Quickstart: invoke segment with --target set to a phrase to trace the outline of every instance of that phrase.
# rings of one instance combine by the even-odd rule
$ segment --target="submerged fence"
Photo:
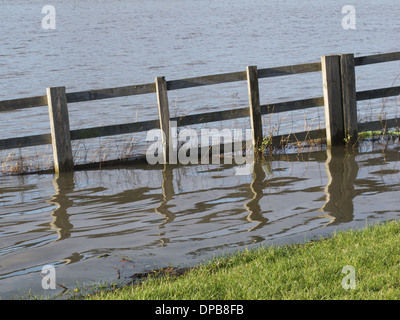
[[[257,151],[263,142],[262,115],[324,106],[325,114],[325,129],[312,130],[305,132],[298,132],[283,136],[274,136],[272,141],[276,143],[282,139],[288,142],[308,139],[326,138],[328,146],[342,144],[346,141],[356,141],[358,132],[398,127],[400,118],[395,118],[361,123],[357,122],[357,101],[396,96],[400,94],[400,86],[356,92],[355,67],[378,63],[400,60],[400,52],[383,54],[356,57],[352,54],[346,54],[322,56],[320,62],[279,67],[259,69],[255,66],[249,66],[244,71],[212,75],[167,81],[164,77],[157,77],[154,83],[77,92],[66,92],[65,87],[47,88],[47,94],[42,96],[0,101],[0,112],[47,106],[49,111],[51,133],[4,139],[0,140],[0,150],[19,148],[51,144],[53,149],[54,169],[58,172],[74,170],[74,162],[71,144],[71,140],[85,139],[139,132],[154,129],[161,129],[163,133],[163,150],[164,160],[168,161],[171,136],[170,121],[176,121],[178,127],[217,121],[249,117],[251,125],[253,149]],[[159,119],[81,129],[70,130],[68,110],[68,104],[87,101],[156,93],[158,103]],[[231,110],[225,110],[170,118],[168,102],[168,91],[233,82],[246,80],[249,94],[249,106]],[[260,105],[259,79],[305,73],[322,72],[323,97],[319,97],[265,105]]]

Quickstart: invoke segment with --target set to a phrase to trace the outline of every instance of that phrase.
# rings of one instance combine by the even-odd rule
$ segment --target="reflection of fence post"
[[[262,144],[263,137],[262,134],[262,123],[260,103],[259,92],[258,75],[257,66],[248,66],[246,70],[247,70],[247,76],[248,88],[249,100],[250,116],[251,120],[252,136],[254,151],[254,153],[257,153]]]
[[[357,162],[355,158],[356,154],[351,150],[349,151],[342,146],[335,146],[326,150],[327,158],[325,162],[325,167],[328,179],[324,192],[326,196],[326,200],[324,206],[318,211],[326,212],[318,217],[330,218],[329,224],[334,224],[352,221],[354,214],[354,207],[353,200],[357,194],[354,188],[359,169]]]
[[[156,83],[156,88],[158,105],[160,126],[161,134],[162,138],[163,154],[163,158],[165,164],[169,161],[169,155],[170,145],[171,138],[170,125],[170,118],[168,100],[167,89],[167,85],[166,81],[164,77],[156,77],[155,81]]]
[[[252,181],[250,185],[250,193],[249,198],[251,198],[244,206],[249,213],[247,217],[247,221],[252,222],[259,222],[254,226],[247,230],[252,231],[259,228],[264,226],[269,220],[269,219],[263,216],[262,211],[260,204],[260,200],[264,195],[263,193],[264,185],[263,183],[266,176],[265,172],[260,162],[253,162],[253,167],[252,172],[253,176]]]
[[[173,198],[174,194],[174,179],[172,166],[164,165],[163,174],[162,189],[162,193],[163,199],[159,206],[155,210],[157,213],[162,214],[165,218],[164,222],[160,224],[162,225],[166,223],[173,222],[175,218],[175,214],[169,210],[168,202]]]
[[[325,118],[326,130],[327,146],[343,144],[345,136],[344,131],[342,104],[341,74],[340,69],[340,60],[338,55],[321,56],[322,73],[324,98]]]
[[[53,220],[50,224],[52,229],[55,229],[58,235],[58,240],[62,240],[70,237],[73,226],[70,221],[68,211],[69,208],[73,206],[73,201],[68,195],[74,191],[75,184],[74,181],[74,172],[69,172],[61,175],[56,173],[54,178],[53,183],[55,190],[54,195],[49,202],[53,203],[55,207],[50,215]]]
[[[344,130],[345,139],[350,138],[350,142],[356,142],[358,134],[357,114],[356,93],[355,66],[354,59],[354,54],[341,54],[340,57],[341,79],[342,97],[343,114]]]
[[[54,88],[47,88],[47,94],[49,113],[51,133],[53,150],[54,164],[55,172],[64,172],[73,170],[74,165],[73,160],[71,143],[68,111],[65,87],[56,87]]]

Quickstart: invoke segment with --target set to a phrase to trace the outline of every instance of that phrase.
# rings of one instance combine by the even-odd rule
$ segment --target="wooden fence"
[[[168,81],[163,77],[157,77],[154,83],[78,92],[66,92],[65,87],[47,88],[47,95],[4,101],[0,101],[0,112],[45,106],[47,105],[49,110],[51,133],[6,139],[0,140],[0,150],[52,144],[55,171],[60,172],[74,170],[74,160],[72,155],[71,140],[85,139],[139,132],[154,129],[161,129],[164,133],[163,148],[164,160],[168,161],[170,138],[170,121],[176,121],[178,126],[183,126],[225,120],[250,117],[254,150],[258,150],[263,140],[261,115],[291,111],[324,106],[325,114],[325,129],[312,130],[307,132],[299,132],[294,135],[288,135],[284,137],[288,141],[309,138],[326,138],[327,146],[343,144],[345,140],[356,140],[358,132],[387,128],[398,127],[399,118],[377,121],[357,123],[357,101],[367,100],[400,95],[400,86],[356,92],[355,67],[378,63],[400,60],[400,52],[383,54],[356,57],[352,54],[322,56],[320,62],[279,67],[259,69],[255,66],[248,66],[245,71],[212,75]],[[156,93],[158,103],[159,119],[146,121],[72,130],[70,130],[67,104],[88,101],[152,93]],[[187,88],[233,82],[247,81],[249,97],[249,107],[170,118],[168,102],[168,91]],[[323,97],[291,101],[261,106],[258,79],[306,73],[322,71],[323,85]],[[280,140],[284,136],[275,136],[272,141]]]

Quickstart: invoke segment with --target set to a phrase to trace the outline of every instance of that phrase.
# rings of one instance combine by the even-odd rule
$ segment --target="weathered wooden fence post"
[[[73,170],[74,166],[71,143],[69,119],[65,87],[55,87],[51,88],[47,88],[47,96],[49,112],[50,123],[52,142],[54,163],[55,173],[64,172]]]
[[[341,77],[342,99],[343,114],[344,130],[344,134],[346,139],[353,143],[357,141],[358,133],[357,114],[356,91],[355,68],[354,58],[354,54],[341,54],[340,57]]]
[[[251,124],[252,134],[252,140],[254,149],[254,153],[257,153],[263,142],[262,125],[260,102],[259,92],[258,75],[257,66],[247,66],[246,70],[247,72],[248,93],[249,97],[249,104]]]
[[[344,124],[343,117],[342,96],[341,79],[340,56],[338,55],[321,56],[324,101],[325,115],[326,132],[327,146],[344,144]]]
[[[163,156],[164,163],[169,163],[169,156],[170,148],[172,148],[171,139],[170,117],[167,90],[167,85],[166,81],[164,77],[156,77],[155,81],[156,83],[156,87],[158,106],[159,114],[160,128],[162,136]]]

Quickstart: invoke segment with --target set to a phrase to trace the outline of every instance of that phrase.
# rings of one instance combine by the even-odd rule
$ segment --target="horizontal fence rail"
[[[51,144],[51,134],[38,134],[40,135],[35,135],[5,139],[0,140],[0,150],[28,147],[35,146],[43,145],[47,144]]]
[[[400,119],[398,118],[394,118],[396,119],[380,120],[362,123],[359,124],[358,127],[359,132],[371,131],[378,130],[385,130],[388,128],[399,128],[400,126]]]
[[[393,52],[391,53],[378,54],[374,55],[364,56],[354,58],[355,64],[355,66],[359,66],[372,64],[388,62],[396,61],[400,60],[400,52]]]
[[[307,64],[301,64],[289,66],[280,67],[272,68],[259,69],[258,72],[258,78],[263,78],[283,76],[295,74],[300,74],[312,72],[316,72],[321,71],[321,63],[311,63]]]
[[[391,87],[378,89],[362,91],[356,93],[356,97],[357,101],[369,100],[387,97],[396,96],[400,94],[400,86],[396,86],[398,87]]]
[[[47,96],[38,96],[36,97],[25,98],[10,100],[0,101],[0,112],[7,111],[11,111],[21,109],[32,108],[37,107],[44,106],[48,105]]]
[[[324,106],[325,114],[326,128],[304,132],[299,132],[272,137],[273,144],[283,140],[290,142],[296,142],[300,140],[326,138],[328,145],[342,143],[347,136],[354,137],[358,132],[399,126],[399,119],[392,119],[362,123],[357,123],[356,102],[400,95],[400,86],[355,92],[355,67],[400,60],[400,52],[387,53],[356,57],[351,54],[323,56],[319,62],[260,69],[256,67],[248,67],[246,71],[234,72],[203,76],[167,81],[161,77],[156,78],[156,82],[144,84],[76,92],[68,92],[49,87],[47,95],[9,100],[0,101],[0,112],[8,112],[23,109],[39,107],[51,106],[57,121],[53,121],[55,126],[67,123],[69,129],[67,104],[81,102],[155,93],[158,98],[160,115],[159,119],[98,127],[70,130],[69,136],[63,137],[69,141],[133,133],[168,127],[169,121],[176,121],[177,126],[184,126],[250,117],[253,132],[261,130],[261,115],[272,114]],[[249,93],[249,107],[175,117],[169,118],[167,91],[228,83],[247,80]],[[258,79],[276,77],[308,73],[322,71],[324,96],[306,99],[260,105]],[[0,150],[20,148],[50,144],[53,144],[53,153],[55,157],[54,140],[56,133],[51,133],[4,139],[0,139]],[[258,141],[263,134],[257,133]],[[253,135],[253,143],[256,148],[255,139]],[[64,92],[60,97],[57,92]]]
[[[89,101],[122,97],[136,95],[146,94],[155,92],[155,84],[151,83],[147,84],[139,85],[120,87],[107,89],[103,89],[87,91],[68,93],[66,94],[68,103],[72,103]]]

